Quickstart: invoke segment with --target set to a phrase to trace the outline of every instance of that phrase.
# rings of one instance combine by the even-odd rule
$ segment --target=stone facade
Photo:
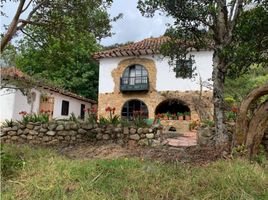
[[[109,106],[116,108],[115,114],[120,116],[122,108],[125,103],[130,100],[139,100],[144,102],[147,106],[149,114],[149,118],[155,118],[155,110],[158,105],[162,102],[168,99],[177,99],[183,102],[190,108],[191,112],[191,119],[196,120],[200,118],[200,113],[205,112],[205,118],[212,118],[213,109],[212,98],[212,92],[208,91],[203,92],[201,99],[200,97],[199,91],[186,91],[182,92],[178,91],[160,91],[162,92],[156,90],[156,73],[157,73],[154,61],[150,59],[144,58],[129,58],[131,59],[126,59],[120,62],[117,68],[113,71],[111,75],[115,83],[114,92],[104,94],[100,93],[98,99],[98,115],[104,117],[109,117],[109,113],[105,112],[105,108]],[[134,64],[138,64],[142,65],[146,68],[149,73],[149,92],[136,92],[122,93],[120,90],[120,78],[127,67]],[[201,105],[197,105],[198,101]]]
[[[128,127],[124,127],[120,125],[116,126],[110,125],[105,126],[101,126],[98,124],[92,124],[83,122],[61,121],[50,121],[52,122],[42,124],[38,122],[37,123],[19,124],[15,125],[12,127],[1,127],[0,136],[1,142],[6,143],[24,143],[47,146],[52,146],[65,145],[76,144],[89,141],[110,141],[124,145],[151,145],[153,146],[161,144],[162,131],[160,127],[156,126],[149,128],[146,127],[140,128],[132,126]]]

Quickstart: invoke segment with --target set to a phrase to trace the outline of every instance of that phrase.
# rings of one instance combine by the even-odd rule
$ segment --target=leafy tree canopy
[[[53,3],[53,9],[47,8],[43,10],[39,10],[32,18],[36,21],[40,21],[39,18],[43,20],[46,15],[46,20],[55,23],[51,26],[44,26],[28,25],[24,32],[26,36],[20,42],[19,46],[20,54],[17,59],[16,65],[25,72],[34,76],[47,79],[52,83],[56,85],[89,98],[97,99],[98,77],[98,65],[92,58],[92,54],[100,49],[98,42],[101,38],[106,37],[111,35],[111,22],[118,19],[120,15],[111,20],[103,4],[107,1],[83,0],[78,1],[74,0],[68,1],[58,0],[59,4]]]

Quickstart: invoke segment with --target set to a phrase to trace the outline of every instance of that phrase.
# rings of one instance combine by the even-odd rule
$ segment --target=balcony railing
[[[120,80],[120,89],[122,92],[137,91],[148,91],[149,89],[149,80],[148,76],[138,76],[134,77],[121,77]]]

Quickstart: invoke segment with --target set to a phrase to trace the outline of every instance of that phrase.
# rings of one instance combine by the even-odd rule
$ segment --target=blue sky
[[[137,5],[137,0],[114,0],[113,5],[108,9],[108,13],[113,17],[118,15],[118,13],[123,13],[123,18],[114,23],[113,22],[113,27],[112,31],[114,34],[112,37],[106,38],[101,41],[101,44],[105,45],[109,45],[117,43],[123,43],[129,41],[138,41],[150,37],[156,37],[164,34],[166,27],[166,23],[172,23],[172,20],[169,18],[158,14],[151,18],[144,18],[136,7]],[[11,2],[4,5],[3,11],[9,16],[7,17],[1,17],[1,32],[4,30],[3,27],[4,24],[9,24],[11,18],[14,14],[17,7],[16,3]]]

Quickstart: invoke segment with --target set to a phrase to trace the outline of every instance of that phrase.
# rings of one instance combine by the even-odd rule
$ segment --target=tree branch
[[[27,6],[23,9],[21,13],[25,12],[28,8],[32,2],[34,0],[30,0]]]
[[[15,15],[12,20],[11,24],[10,24],[8,29],[6,33],[4,35],[1,41],[0,53],[1,51],[1,54],[8,43],[12,38],[16,31],[17,24],[20,16],[22,12],[25,2],[25,0],[20,0],[20,2],[15,14]]]

